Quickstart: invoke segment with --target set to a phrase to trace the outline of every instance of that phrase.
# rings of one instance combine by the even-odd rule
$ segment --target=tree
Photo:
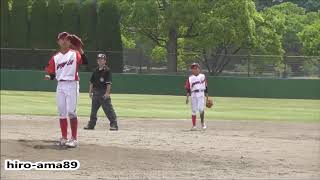
[[[80,9],[80,35],[85,45],[85,48],[88,49],[95,50],[96,48],[96,25],[97,19],[96,6],[96,2],[93,0],[86,0],[81,4]]]
[[[8,4],[8,0],[1,0],[1,47],[7,47],[8,45],[8,34],[9,18],[9,13]]]
[[[48,46],[46,40],[48,35],[47,34],[47,21],[48,23],[47,15],[48,17],[47,8],[47,4],[45,1],[41,0],[34,0],[32,6],[31,16],[30,27],[30,44],[32,48],[45,48]]]
[[[320,1],[318,0],[271,0],[255,0],[256,6],[258,10],[262,10],[262,9],[270,7],[274,5],[277,5],[281,3],[290,2],[296,4],[301,7],[305,8],[308,11],[318,11],[320,8]]]
[[[295,4],[291,3],[282,3],[282,4],[275,6],[271,7],[283,14],[285,18],[285,28],[283,36],[283,46],[286,53],[297,54],[299,54],[299,52],[302,48],[301,43],[297,35],[298,33],[302,31],[304,25],[304,21],[305,11],[303,8],[299,7]]]
[[[153,1],[155,0],[138,1],[122,0],[120,4],[122,11],[122,24],[125,29],[134,33],[138,33],[152,40],[156,46],[165,48],[167,52],[167,58],[168,70],[171,72],[177,72],[178,52],[178,38],[190,38],[197,35],[193,33],[193,25],[199,17],[198,17],[200,6],[203,2],[190,0],[186,1],[161,0]]]
[[[80,27],[79,8],[79,1],[75,0],[67,0],[69,1],[64,1],[63,5],[62,16],[62,30],[73,34],[79,35],[80,31]]]
[[[98,5],[97,31],[97,37],[98,37],[97,41],[98,49],[108,52],[108,57],[109,63],[111,67],[114,72],[123,72],[123,65],[122,44],[120,28],[120,12],[114,0],[102,0]]]
[[[303,69],[305,74],[310,75],[318,75],[319,78],[320,76],[320,21],[319,19],[312,24],[305,27],[303,31],[299,33],[299,38],[301,39],[303,46],[303,52],[308,55],[315,56],[304,60],[303,65]]]
[[[206,67],[211,75],[219,75],[230,62],[231,61],[230,54],[234,55],[238,53],[242,50],[247,51],[254,47],[256,40],[255,20],[261,18],[256,11],[253,1],[232,0],[228,1],[218,0],[207,6],[211,8],[201,14],[200,20],[196,26],[198,30],[199,36],[188,41],[191,51],[198,54],[198,58]]]
[[[312,24],[305,27],[303,31],[299,33],[299,38],[301,39],[303,46],[303,51],[308,55],[316,56],[320,56],[320,19]]]
[[[9,40],[8,38],[9,43],[9,47],[18,48],[24,48],[28,47],[28,19],[28,0],[13,0],[9,26]]]
[[[47,40],[48,46],[49,48],[53,48],[57,47],[56,42],[57,35],[62,31],[62,23],[61,19],[62,13],[62,7],[59,0],[49,0],[48,3],[48,14],[47,33]]]

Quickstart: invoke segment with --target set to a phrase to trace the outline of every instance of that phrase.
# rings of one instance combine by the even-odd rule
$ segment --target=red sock
[[[196,126],[196,115],[192,115],[192,122],[193,126]]]
[[[72,118],[74,119],[70,119],[70,122],[72,134],[72,139],[75,139],[76,141],[77,137],[77,134],[78,122],[77,118]]]
[[[67,139],[67,130],[68,126],[67,119],[60,119],[60,126],[62,137],[63,138]]]

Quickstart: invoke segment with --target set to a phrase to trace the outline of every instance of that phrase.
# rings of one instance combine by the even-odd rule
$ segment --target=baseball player
[[[194,63],[191,65],[191,69],[192,73],[186,81],[185,84],[185,88],[187,92],[186,99],[186,104],[188,104],[189,100],[189,96],[191,96],[191,100],[192,118],[192,129],[190,130],[196,130],[196,113],[199,112],[200,114],[202,129],[206,129],[207,127],[204,121],[204,120],[205,97],[207,101],[208,99],[208,94],[207,81],[205,75],[201,73],[200,65],[198,63]]]
[[[63,32],[58,35],[57,39],[57,43],[61,49],[49,60],[48,66],[46,68],[47,75],[45,75],[45,80],[52,80],[56,79],[58,81],[57,85],[56,94],[56,98],[60,120],[60,127],[62,136],[59,142],[59,145],[65,145],[69,147],[75,147],[78,145],[77,136],[77,132],[78,122],[76,110],[77,103],[77,99],[79,92],[79,83],[78,66],[81,64],[86,64],[88,63],[83,61],[82,56],[78,51],[71,49],[70,36],[67,32]],[[67,116],[70,120],[71,132],[71,139],[68,140],[67,136],[68,132],[68,127]]]
[[[106,64],[107,58],[105,54],[98,54],[97,58],[97,62],[98,66],[96,70],[93,73],[90,80],[89,89],[89,95],[92,100],[92,103],[90,119],[87,126],[83,128],[87,130],[91,130],[95,127],[97,119],[97,112],[101,105],[105,114],[109,120],[110,122],[110,130],[113,131],[118,131],[117,117],[113,107],[111,103],[111,96],[110,98],[112,80],[111,79],[111,73],[109,68]]]

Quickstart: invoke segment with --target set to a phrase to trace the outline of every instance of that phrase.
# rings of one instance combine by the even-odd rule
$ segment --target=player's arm
[[[92,98],[93,94],[93,89],[94,77],[94,73],[93,73],[90,79],[89,84],[89,97]]]
[[[188,78],[185,83],[186,95],[186,103],[187,105],[189,101],[189,97],[191,93],[191,89],[190,85],[189,78]]]
[[[208,92],[208,82],[206,78],[205,80],[205,89],[204,93],[205,92],[206,99],[207,101],[209,97]]]
[[[86,55],[85,55],[83,50],[80,48],[81,51],[76,51],[76,56],[77,64],[79,65],[83,64],[87,65],[88,63],[88,61]]]
[[[110,97],[111,91],[112,78],[111,75],[112,77],[110,70],[106,72],[104,77],[106,85],[106,91],[104,97],[106,98]]]
[[[88,65],[88,60],[82,48],[80,46],[79,51],[80,55],[81,53],[81,60],[82,60],[81,64],[86,65]]]
[[[55,78],[55,63],[53,58],[52,57],[49,61],[49,62],[46,68],[45,69],[47,74],[45,76],[45,80],[54,80]]]
[[[110,97],[111,89],[111,84],[107,84],[106,92],[105,93],[104,98],[106,98]]]

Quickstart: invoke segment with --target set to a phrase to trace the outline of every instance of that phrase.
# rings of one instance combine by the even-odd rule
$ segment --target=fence
[[[210,96],[241,97],[274,98],[315,99],[320,99],[320,79],[282,79],[260,78],[212,77],[208,77],[208,88]],[[138,74],[120,74],[114,73],[113,76],[112,93],[121,93],[128,94],[128,93],[141,94],[179,95],[185,95],[184,84],[187,76],[175,75],[160,75]],[[43,71],[17,70],[5,70],[1,69],[1,90],[21,90],[44,91],[55,91],[56,87],[56,81],[43,81],[44,73]],[[88,84],[91,73],[87,72],[80,72],[80,91],[84,92],[88,92]]]
[[[91,71],[95,68],[96,64],[95,58],[97,53],[105,53],[110,54],[123,53],[123,66],[113,66],[113,58],[110,59],[111,68],[115,72],[146,74],[166,74],[185,75],[189,73],[189,64],[192,62],[198,62],[201,64],[203,72],[209,75],[231,77],[259,77],[282,78],[320,78],[320,56],[287,56],[265,55],[249,55],[245,54],[235,55],[215,55],[205,56],[189,52],[184,52],[184,54],[179,54],[178,59],[178,71],[174,73],[168,72],[166,54],[162,53],[154,54],[150,52],[148,53],[146,49],[126,49],[122,52],[98,51],[85,51],[89,59],[89,66],[81,69],[83,71]],[[7,69],[36,70],[43,70],[52,54],[54,54],[56,50],[48,49],[19,49],[1,48],[1,67]]]

